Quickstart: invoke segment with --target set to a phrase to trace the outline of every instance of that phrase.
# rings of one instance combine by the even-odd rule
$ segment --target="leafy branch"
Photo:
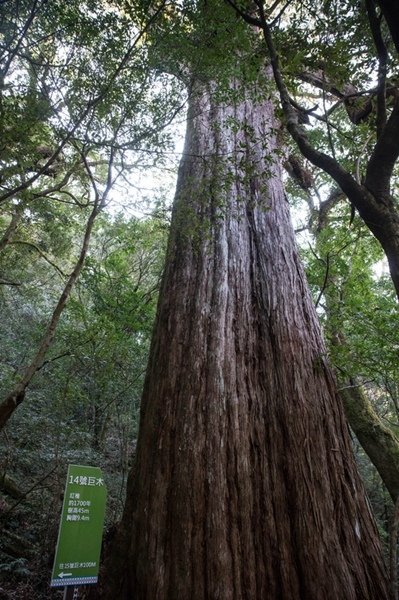
[[[292,105],[287,85],[284,78],[280,57],[274,42],[271,25],[268,23],[263,1],[255,0],[258,17],[246,12],[232,0],[225,1],[249,24],[260,29],[268,51],[272,70],[285,120],[285,126],[304,157],[333,178],[363,219],[365,223],[384,249],[389,263],[392,280],[399,299],[399,216],[395,201],[390,192],[390,183],[394,166],[399,155],[399,98],[395,98],[391,113],[383,127],[384,116],[380,105],[379,126],[381,130],[367,165],[364,183],[359,183],[341,164],[335,157],[315,148],[299,119],[298,112]],[[383,49],[379,45],[381,78],[384,72]],[[377,34],[375,30],[376,39],[378,44]]]

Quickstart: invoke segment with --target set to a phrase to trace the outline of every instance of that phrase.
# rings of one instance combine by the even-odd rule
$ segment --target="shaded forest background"
[[[48,589],[67,463],[100,465],[105,474],[109,492],[106,520],[106,537],[120,516],[124,502],[126,478],[134,451],[141,394],[170,219],[170,185],[176,168],[176,123],[184,122],[186,97],[191,92],[182,67],[181,55],[221,79],[232,76],[222,52],[226,37],[214,42],[214,23],[221,5],[204,19],[194,3],[149,5],[141,2],[65,2],[35,0],[1,4],[0,145],[0,398],[5,402],[13,393],[19,406],[2,431],[0,441],[0,598],[47,598],[61,594]],[[304,264],[340,385],[342,400],[354,408],[362,406],[365,419],[352,436],[354,450],[387,554],[395,490],[386,488],[360,442],[365,422],[391,440],[391,463],[398,465],[399,399],[397,300],[382,249],[346,198],[327,174],[302,158],[282,125],[280,132],[286,170],[286,191],[292,209]],[[360,181],[379,130],[380,77],[384,78],[385,111],[395,111],[398,94],[395,78],[399,75],[392,35],[374,4],[386,55],[376,44],[365,3],[297,2],[295,12],[290,12],[290,3],[275,3],[274,36],[284,62],[284,73],[294,109],[301,113],[315,147],[326,150]],[[266,53],[260,39],[255,55],[243,29],[241,51],[250,71]],[[228,26],[242,28],[233,10]],[[392,191],[397,192],[396,170],[392,174]]]

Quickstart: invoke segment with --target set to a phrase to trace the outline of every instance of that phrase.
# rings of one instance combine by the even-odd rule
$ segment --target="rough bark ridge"
[[[169,248],[145,386],[135,469],[131,474],[125,513],[106,568],[101,598],[146,600],[333,600],[388,599],[388,587],[377,535],[355,467],[342,408],[336,398],[335,382],[324,360],[324,348],[314,310],[297,253],[282,184],[271,103],[254,104],[248,96],[234,106],[217,103],[211,85],[196,86],[189,113],[184,157],[180,168]]]

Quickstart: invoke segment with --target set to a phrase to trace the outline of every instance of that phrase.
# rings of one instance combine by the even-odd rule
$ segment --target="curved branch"
[[[9,242],[9,244],[14,245],[23,245],[33,249],[49,264],[54,268],[56,269],[59,274],[63,277],[67,276],[51,259],[47,257],[37,245],[32,242],[30,242],[22,240],[13,240]]]
[[[286,125],[288,130],[301,152],[311,163],[327,172],[337,183],[345,194],[350,197],[353,202],[357,207],[359,211],[370,209],[370,203],[373,199],[369,196],[363,186],[359,185],[353,177],[332,157],[314,148],[310,142],[306,132],[299,122],[296,110],[292,107],[288,90],[282,76],[279,57],[276,51],[272,37],[270,28],[266,20],[262,2],[257,2],[259,9],[260,18],[264,37],[270,56],[274,77],[280,97],[282,107],[286,120]]]
[[[227,3],[236,11],[238,15],[242,17],[244,21],[253,26],[257,27],[261,27],[263,25],[262,24],[260,20],[245,12],[234,2],[231,0],[226,0]]]
[[[333,188],[330,193],[326,200],[322,201],[319,206],[317,223],[316,232],[319,233],[326,227],[327,223],[328,216],[331,209],[335,207],[338,202],[345,197],[341,189],[337,188]]]

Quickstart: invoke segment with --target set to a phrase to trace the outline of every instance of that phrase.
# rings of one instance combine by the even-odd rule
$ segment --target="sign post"
[[[66,586],[64,589],[64,593],[63,600],[77,600],[78,598],[78,592],[79,588],[77,587],[70,587]]]
[[[100,468],[76,465],[69,465],[59,530],[58,539],[50,585],[54,587],[77,586],[97,583],[98,577],[106,498],[106,488]]]

